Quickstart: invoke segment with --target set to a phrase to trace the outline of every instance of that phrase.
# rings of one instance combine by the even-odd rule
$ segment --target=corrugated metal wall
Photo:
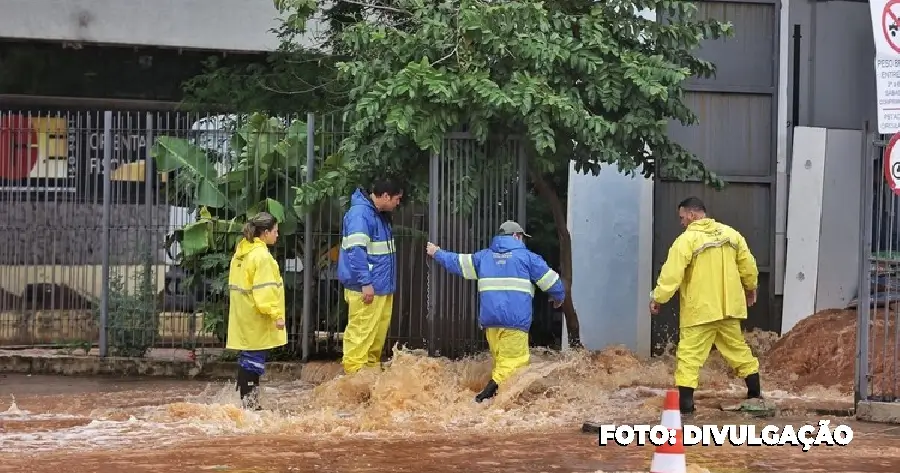
[[[699,118],[699,126],[684,127],[676,123],[670,126],[671,136],[698,156],[729,184],[724,191],[717,192],[699,183],[674,182],[658,179],[654,193],[654,278],[658,276],[670,245],[682,230],[677,215],[677,204],[687,196],[697,196],[704,201],[711,216],[734,227],[745,236],[757,260],[760,272],[760,288],[758,302],[750,311],[748,326],[777,331],[780,326],[780,311],[774,310],[775,177],[776,169],[776,105],[778,50],[778,0],[720,0],[698,3],[698,17],[732,22],[735,32],[734,36],[724,41],[709,42],[698,52],[699,56],[716,64],[718,73],[714,79],[693,79],[688,84],[687,101]],[[676,341],[678,296],[652,321],[652,343],[656,351],[670,341]]]

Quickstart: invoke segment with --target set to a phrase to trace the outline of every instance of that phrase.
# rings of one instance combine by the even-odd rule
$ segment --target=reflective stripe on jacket
[[[756,289],[758,282],[758,271],[756,262],[743,236],[731,227],[709,218],[704,218],[691,223],[672,245],[651,296],[658,303],[667,303],[678,290],[680,298],[680,327],[689,327],[728,318],[747,319],[746,291]]]
[[[285,297],[282,277],[277,263],[270,253],[265,243],[257,238],[252,242],[242,239],[238,244],[230,265],[229,278],[229,312],[226,348],[236,350],[265,350],[287,344],[286,330],[277,330],[275,321],[285,318]]]
[[[388,219],[379,213],[370,199],[358,188],[351,197],[351,207],[343,217],[341,248],[338,259],[337,277],[345,288],[360,292],[363,285],[372,285],[376,295],[394,294],[396,286],[396,254],[391,225]]]
[[[479,251],[473,254],[459,254],[441,249],[434,255],[435,261],[452,273],[467,279],[477,279],[480,305],[479,321],[483,328],[493,327],[508,328],[529,331],[532,320],[532,303],[535,285],[543,291],[548,292],[554,301],[563,301],[565,297],[565,288],[558,274],[548,266],[543,258],[527,249],[523,242],[511,236],[497,236],[492,241],[490,248]]]

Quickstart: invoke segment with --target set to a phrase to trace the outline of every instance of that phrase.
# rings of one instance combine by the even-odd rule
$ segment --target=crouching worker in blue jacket
[[[565,299],[565,288],[558,274],[548,266],[543,258],[527,249],[523,241],[523,237],[529,237],[517,222],[507,221],[501,225],[499,234],[493,238],[490,248],[481,250],[473,254],[459,254],[444,250],[429,242],[426,249],[429,256],[451,273],[467,279],[477,280],[480,303],[479,322],[485,333],[493,360],[492,378],[474,400],[479,403],[496,395],[499,386],[519,369],[528,365],[530,357],[528,336],[532,320],[532,302],[535,285],[543,291],[548,292],[554,302],[554,307],[560,307]]]

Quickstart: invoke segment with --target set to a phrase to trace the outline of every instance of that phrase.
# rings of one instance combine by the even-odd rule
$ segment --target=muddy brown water
[[[263,393],[266,412],[254,413],[239,410],[233,384],[191,381],[8,375],[0,380],[0,472],[58,473],[183,472],[512,472],[581,472],[648,471],[652,447],[599,447],[596,434],[580,433],[581,422],[658,423],[664,390],[671,384],[671,360],[642,361],[620,348],[597,353],[556,354],[536,352],[532,366],[505,385],[496,399],[487,405],[475,405],[471,398],[489,376],[489,363],[484,357],[455,362],[426,357],[422,353],[398,351],[384,372],[368,371],[353,377],[333,378],[339,369],[323,368],[320,380],[268,382]],[[800,447],[687,447],[690,473],[809,472],[900,472],[900,427],[859,423],[834,417],[831,422],[852,425],[855,438],[849,447],[815,447],[805,454]],[[842,393],[814,386],[799,387],[763,370],[765,392],[782,409],[776,423],[797,425],[818,422],[820,416],[811,413],[812,408],[851,408],[853,400]],[[740,398],[744,389],[715,358],[702,373],[697,413],[691,423],[759,423],[740,415],[722,412],[719,404]]]

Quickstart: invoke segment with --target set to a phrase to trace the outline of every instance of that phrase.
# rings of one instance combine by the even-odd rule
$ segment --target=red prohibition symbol
[[[900,160],[893,159],[893,155],[898,141],[900,141],[900,132],[892,136],[885,149],[883,157],[883,170],[886,181],[889,187],[896,195],[900,195]]]
[[[900,13],[900,0],[889,0],[885,5],[882,14],[882,24],[884,37],[888,45],[895,51],[900,53],[900,19],[897,18]]]

